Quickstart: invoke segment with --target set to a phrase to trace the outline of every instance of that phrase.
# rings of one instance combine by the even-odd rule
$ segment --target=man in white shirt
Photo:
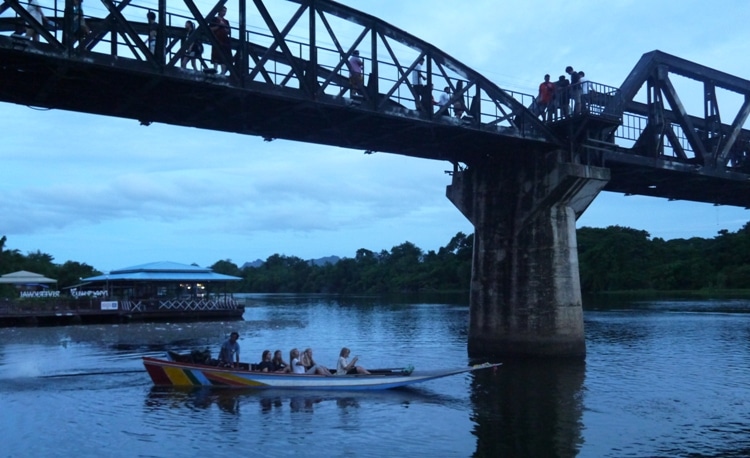
[[[586,77],[584,71],[577,72],[579,76],[580,92],[580,103],[576,103],[575,109],[577,114],[580,114],[583,110],[583,106],[587,105],[589,92],[590,92],[590,86],[591,84]]]
[[[441,108],[446,107],[442,114],[444,116],[450,116],[449,99],[450,101],[450,87],[445,87],[443,92],[440,96],[438,102],[438,106]]]

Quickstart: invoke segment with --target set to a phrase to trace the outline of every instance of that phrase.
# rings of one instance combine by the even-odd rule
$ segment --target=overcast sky
[[[380,252],[409,240],[427,252],[445,245],[458,232],[472,233],[473,227],[445,197],[445,186],[450,184],[449,163],[284,141],[265,142],[260,138],[158,124],[143,127],[137,121],[0,103],[2,138],[0,145],[0,235],[7,235],[6,247],[26,253],[39,250],[53,256],[58,264],[70,260],[86,263],[102,271],[155,261],[169,261],[206,266],[227,258],[238,264],[281,254],[309,259],[332,255],[352,258],[360,247]],[[621,84],[643,54],[657,49],[746,79],[750,73],[747,49],[750,40],[750,1],[662,1],[620,0],[503,2],[495,0],[347,0],[341,2],[378,17],[430,43],[509,90],[534,93],[546,72],[556,79],[568,64],[585,71],[590,80],[614,86]],[[714,237],[721,228],[736,232],[750,217],[745,209],[601,193],[578,222],[578,226],[602,227],[620,225],[648,231],[652,236],[665,238]],[[92,0],[87,2],[87,15],[105,11]],[[238,18],[230,3],[227,19],[236,27]],[[697,115],[702,115],[700,86],[696,86]],[[735,113],[721,112],[726,123]],[[265,1],[269,7],[282,0]],[[45,7],[52,0],[38,0]]]

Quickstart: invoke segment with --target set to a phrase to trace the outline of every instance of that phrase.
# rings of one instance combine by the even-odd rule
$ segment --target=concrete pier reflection
[[[585,375],[585,362],[570,362],[535,361],[508,363],[493,372],[476,373],[473,378],[471,399],[474,406],[474,433],[477,437],[476,457],[572,457],[577,455],[582,444],[583,386]]]

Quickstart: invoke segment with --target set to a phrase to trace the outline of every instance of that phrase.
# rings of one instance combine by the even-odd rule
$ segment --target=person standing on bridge
[[[567,66],[565,70],[570,76],[570,96],[574,102],[574,111],[577,115],[581,110],[581,91],[580,76],[579,72],[574,71],[573,66]]]
[[[355,50],[349,60],[348,63],[350,74],[351,95],[362,94],[363,82],[364,61],[361,59],[359,51]]]
[[[203,46],[200,39],[195,39],[188,46],[184,48],[183,55],[181,61],[181,68],[186,69],[188,61],[190,61],[193,69],[197,71],[196,59],[202,55],[203,50]],[[195,34],[195,26],[192,21],[188,20],[185,25],[185,36],[183,40],[183,48],[185,43],[187,43]]]
[[[458,80],[456,84],[455,95],[456,95],[456,99],[453,104],[454,113],[455,117],[460,119],[466,111],[466,106],[464,102],[463,87],[463,80]]]
[[[156,20],[156,14],[152,11],[147,11],[148,30],[149,32],[147,40],[147,44],[149,51],[153,54],[155,54],[157,37],[158,27]]]
[[[71,22],[71,35],[67,38],[74,48],[77,41],[82,43],[90,31],[85,19],[82,4],[83,0],[72,0],[70,12]]]
[[[41,8],[37,0],[30,0],[28,10],[29,14],[41,25],[47,26],[45,17]],[[39,35],[35,28],[31,27],[27,27],[26,32],[28,38],[34,41],[39,41]]]
[[[450,116],[450,106],[449,102],[451,97],[451,91],[449,86],[446,86],[440,96],[437,103],[439,107],[439,110],[444,108],[444,111],[442,112],[442,116]]]
[[[561,75],[556,83],[555,102],[556,106],[561,110],[561,117],[564,118],[569,116],[570,110],[570,96],[569,91],[570,83],[568,79],[563,75]],[[557,117],[556,112],[554,117]]]
[[[222,7],[211,22],[210,29],[218,43],[218,47],[215,43],[212,47],[211,61],[214,66],[214,70],[217,71],[217,67],[220,67],[222,76],[227,73],[227,63],[223,55],[224,54],[231,56],[231,30],[229,22],[225,18],[227,7]]]
[[[423,80],[427,82],[427,78],[422,74],[422,65],[426,62],[423,56],[417,63],[414,68],[412,72],[412,84],[414,92],[416,109],[421,111],[421,102],[425,97],[424,93],[425,91],[425,87],[422,83]]]
[[[539,92],[536,101],[543,121],[551,121],[554,108],[555,94],[556,88],[555,84],[550,81],[550,75],[546,74],[544,77],[544,81],[539,85]]]
[[[576,113],[580,114],[588,104],[590,85],[591,84],[586,77],[584,71],[577,72],[579,76],[580,94],[580,99],[581,103],[576,105]]]

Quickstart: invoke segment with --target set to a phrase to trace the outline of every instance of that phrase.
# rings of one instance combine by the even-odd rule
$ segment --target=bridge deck
[[[508,154],[556,154],[558,160],[611,168],[612,178],[605,190],[669,198],[750,207],[750,133],[742,128],[750,111],[750,82],[656,52],[644,56],[621,90],[598,84],[588,112],[544,125],[529,109],[534,97],[503,90],[468,67],[405,32],[365,14],[326,0],[293,0],[299,7],[285,24],[275,22],[261,1],[252,3],[265,22],[265,31],[250,30],[244,22],[233,28],[231,51],[225,56],[229,77],[180,69],[179,60],[191,40],[202,40],[208,49],[218,44],[207,27],[225,1],[219,1],[205,17],[191,0],[185,0],[190,16],[159,9],[158,47],[165,53],[150,53],[143,40],[149,25],[131,18],[145,16],[145,7],[136,3],[100,0],[110,11],[108,18],[87,18],[93,32],[80,44],[74,45],[64,31],[67,24],[61,9],[45,12],[55,24],[54,31],[34,24],[42,39],[39,43],[9,35],[19,23],[34,23],[19,0],[0,1],[0,33],[0,81],[0,101],[128,118],[147,124],[155,122],[330,145],[372,152],[386,152],[476,166]],[[668,77],[670,72],[705,81],[707,111],[703,117],[686,114]],[[428,84],[451,87],[450,109],[420,102],[420,90],[410,82],[422,59]],[[367,83],[358,95],[352,95],[346,63],[357,47],[368,51]],[[715,94],[716,87],[736,92],[746,99],[731,125],[720,122]],[[348,47],[342,46],[336,34],[334,19],[360,27],[360,37]],[[187,18],[196,21],[198,38],[185,39],[182,25]],[[464,100],[466,115],[460,120],[450,115],[453,103]],[[650,103],[635,102],[636,92],[646,84]],[[290,39],[294,30],[309,41]],[[326,33],[326,45],[317,38]],[[309,21],[299,20],[309,13]]]

